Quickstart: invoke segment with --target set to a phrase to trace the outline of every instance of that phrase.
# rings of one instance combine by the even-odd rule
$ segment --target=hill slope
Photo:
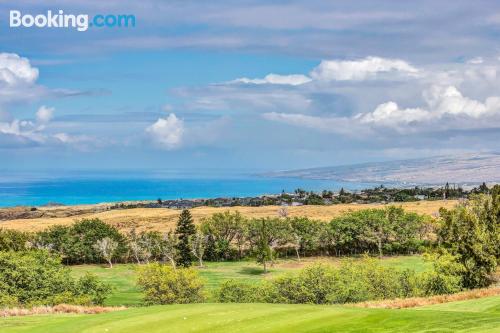
[[[345,166],[315,168],[275,172],[264,174],[270,177],[286,177],[312,179],[324,179],[340,181],[347,181],[367,183],[426,184],[432,185],[437,184],[441,185],[446,182],[461,184],[475,184],[485,182],[500,183],[500,154],[466,154],[458,156],[447,156],[407,160],[361,164]]]

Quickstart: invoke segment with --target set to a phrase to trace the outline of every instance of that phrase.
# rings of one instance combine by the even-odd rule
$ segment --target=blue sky
[[[0,3],[0,153],[3,170],[214,168],[230,168],[272,170],[334,165],[483,151],[497,151],[500,134],[500,5],[490,1],[422,1],[411,3],[399,1],[220,1],[213,3],[202,1],[96,1],[50,1],[20,0]],[[136,28],[90,29],[84,32],[61,28],[12,28],[8,25],[10,9],[33,15],[60,10],[72,14],[132,14],[136,16]]]

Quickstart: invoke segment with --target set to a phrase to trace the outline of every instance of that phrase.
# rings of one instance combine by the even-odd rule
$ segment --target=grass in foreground
[[[66,315],[15,317],[0,319],[0,331],[4,333],[77,332],[116,332],[125,333],[146,332],[150,333],[169,332],[342,332],[404,332],[409,333],[422,332],[500,332],[500,296],[483,299],[442,305],[427,309],[400,310],[353,308],[338,306],[257,304],[200,304],[161,306],[138,308],[96,315]]]
[[[214,262],[207,262],[204,268],[198,268],[200,275],[206,280],[206,288],[209,293],[218,288],[222,282],[231,279],[235,279],[250,283],[256,283],[263,279],[275,277],[288,272],[293,272],[313,263],[318,262],[323,262],[335,265],[339,264],[341,259],[328,257],[323,258],[305,258],[300,261],[290,259],[288,260],[280,260],[275,266],[271,268],[269,273],[263,274],[262,267],[252,261]],[[113,292],[104,305],[111,306],[125,305],[128,306],[135,306],[140,305],[142,298],[142,294],[135,284],[135,269],[137,265],[133,264],[115,265],[111,270],[107,266],[91,265],[86,265],[72,266],[73,274],[77,277],[81,276],[87,272],[95,273],[100,279],[109,283],[113,286]],[[381,259],[383,264],[398,269],[413,269],[417,271],[422,271],[429,268],[429,263],[424,262],[421,256],[398,256]]]

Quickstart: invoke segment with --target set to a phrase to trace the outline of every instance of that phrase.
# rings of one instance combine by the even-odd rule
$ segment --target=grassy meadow
[[[175,305],[134,308],[115,312],[92,315],[45,315],[21,317],[11,317],[0,319],[0,331],[4,333],[36,333],[47,332],[56,333],[63,332],[86,333],[109,332],[131,333],[140,332],[156,333],[163,332],[286,332],[382,332],[388,333],[461,332],[500,332],[500,296],[438,305],[426,308],[402,309],[369,309],[344,306],[265,304],[199,304]]]
[[[137,208],[133,209],[118,209],[95,213],[89,213],[66,217],[45,217],[29,219],[17,219],[2,221],[0,226],[5,229],[12,229],[35,232],[43,230],[52,225],[69,225],[82,218],[98,218],[107,223],[116,226],[119,230],[127,231],[134,228],[138,231],[148,230],[167,231],[174,228],[180,214],[180,210],[164,208]],[[305,216],[309,218],[324,221],[329,221],[334,218],[349,210],[357,210],[371,208],[380,208],[386,206],[382,204],[336,204],[338,205],[318,206],[312,205],[287,207],[289,217]],[[196,224],[203,218],[208,217],[215,213],[228,210],[233,211],[238,211],[243,215],[250,218],[271,217],[277,217],[280,206],[262,206],[260,207],[234,207],[228,208],[200,207],[189,209]],[[452,208],[457,204],[457,200],[438,200],[434,201],[424,201],[395,204],[402,207],[407,211],[436,216],[440,207]],[[78,206],[64,208],[70,210],[79,209]],[[46,211],[54,208],[39,208]]]
[[[278,261],[273,268],[271,266],[269,273],[264,274],[261,266],[252,261],[214,262],[206,262],[204,268],[197,268],[200,274],[205,281],[206,289],[210,297],[211,292],[218,288],[221,283],[229,279],[235,279],[251,283],[278,276],[278,275],[296,271],[308,265],[318,262],[322,262],[335,265],[339,264],[341,259],[333,258],[305,258],[300,261],[290,259]],[[85,265],[71,266],[74,277],[78,277],[88,272],[94,273],[101,279],[111,284],[113,288],[113,292],[104,305],[115,306],[121,305],[132,306],[137,306],[141,304],[141,295],[140,291],[135,284],[135,268],[138,266],[134,264],[117,264],[111,269],[103,265]],[[424,261],[421,256],[397,256],[380,259],[383,265],[400,269],[412,269],[418,271],[422,271],[430,267],[428,262]]]

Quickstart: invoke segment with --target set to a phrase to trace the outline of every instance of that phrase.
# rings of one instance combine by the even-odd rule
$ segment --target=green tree
[[[232,250],[231,245],[235,242],[237,243],[240,256],[241,254],[241,241],[244,237],[244,226],[246,219],[238,212],[226,211],[222,213],[215,213],[210,217],[203,220],[201,224],[201,230],[205,235],[209,235],[210,244],[212,248],[207,250],[215,260],[228,259],[231,257]]]
[[[253,242],[254,252],[258,263],[262,264],[263,266],[264,273],[267,273],[267,263],[273,260],[272,249],[270,245],[273,241],[273,237],[271,231],[271,227],[268,219],[262,218],[263,219],[253,220],[250,229],[250,240]]]
[[[491,283],[492,275],[495,271],[497,266],[499,244],[498,195],[493,188],[494,197],[482,194],[473,196],[469,201],[462,204],[451,210],[440,209],[441,221],[441,225],[438,233],[440,242],[453,255],[457,257],[457,261],[463,266],[462,282],[464,287],[469,288],[485,287]]]
[[[300,260],[300,251],[305,256],[307,251],[311,251],[318,248],[319,244],[319,240],[321,227],[321,223],[315,220],[311,220],[305,217],[297,217],[289,219],[291,238],[290,242],[293,244],[296,251],[297,259]]]
[[[193,221],[191,214],[188,210],[183,210],[180,215],[178,221],[175,231],[176,236],[178,237],[178,241],[176,247],[178,251],[177,262],[177,266],[189,267],[192,263],[192,251],[191,247],[190,242],[191,237],[196,234],[196,228]]]

